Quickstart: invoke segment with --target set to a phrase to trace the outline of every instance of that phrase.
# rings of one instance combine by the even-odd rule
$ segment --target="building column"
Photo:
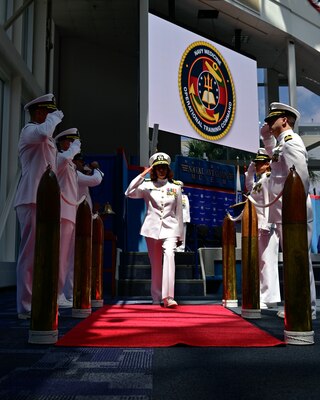
[[[139,109],[139,127],[140,131],[139,142],[139,161],[140,165],[148,165],[149,155],[149,131],[148,108],[148,81],[149,77],[148,72],[148,18],[149,0],[140,0],[139,5],[140,9],[139,10],[140,41],[139,46],[140,46],[139,75],[139,102],[140,100]]]
[[[292,40],[288,40],[288,80],[289,98],[289,102],[292,107],[297,108],[297,98],[296,69],[296,65],[295,48],[295,44]]]
[[[7,216],[6,224],[0,228],[4,229],[2,237],[0,241],[0,248],[1,256],[0,261],[15,261],[16,243],[16,236],[17,232],[16,227],[16,217],[15,212],[12,207],[12,203],[19,177],[18,172],[17,150],[20,130],[21,106],[21,96],[22,84],[20,76],[12,77],[8,95],[9,100],[8,109],[12,111],[9,113],[8,130],[5,130],[2,144],[4,149],[1,162],[6,172],[2,177],[3,181],[1,185],[2,194],[1,199],[4,215]]]
[[[269,105],[270,103],[279,101],[279,85],[278,74],[275,70],[267,69],[266,73],[266,77],[265,81],[267,82],[265,100],[266,98],[266,109],[265,111],[267,116]]]
[[[33,41],[34,39],[33,47],[34,51],[33,68],[33,74],[44,92],[46,88],[46,30],[47,8],[47,2],[36,2],[34,10],[34,24]]]

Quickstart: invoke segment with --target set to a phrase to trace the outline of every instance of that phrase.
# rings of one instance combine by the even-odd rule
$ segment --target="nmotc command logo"
[[[179,90],[183,108],[188,119],[193,128],[203,137],[210,140],[218,140],[227,134],[233,122],[235,110],[235,94],[233,82],[228,66],[222,56],[215,47],[208,43],[204,42],[194,42],[187,48],[182,57],[179,69]]]

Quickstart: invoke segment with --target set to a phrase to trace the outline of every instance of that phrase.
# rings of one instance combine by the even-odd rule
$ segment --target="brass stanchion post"
[[[236,271],[235,248],[235,229],[234,222],[227,216],[223,220],[222,235],[222,253],[223,275],[223,297],[222,302],[223,306],[228,307],[237,307],[238,305],[236,285]]]
[[[307,229],[306,196],[303,184],[299,175],[293,166],[285,182],[283,193],[282,216],[283,240],[284,280],[285,325],[285,329],[284,334],[286,343],[290,344],[307,345],[314,343],[314,332],[312,328],[311,303],[310,296],[309,259],[308,253],[309,251]]]
[[[74,266],[74,280],[73,303],[72,316],[78,318],[85,318],[92,313],[91,304],[91,287],[92,241],[92,213],[89,204],[84,200],[78,207],[76,218],[75,245]]]
[[[40,181],[37,192],[36,221],[36,227],[35,250],[33,276],[31,318],[28,342],[36,344],[50,344],[55,343],[58,339],[58,314],[57,299],[59,267],[60,225],[60,188],[56,176],[49,165]]]
[[[95,213],[93,217],[92,243],[92,266],[91,303],[92,307],[103,307],[103,256],[104,234],[104,227],[103,222],[98,213]]]
[[[261,318],[260,301],[259,261],[258,244],[258,225],[257,214],[254,206],[251,201],[247,201],[244,208],[242,218],[242,307],[241,314],[244,318],[253,319]]]

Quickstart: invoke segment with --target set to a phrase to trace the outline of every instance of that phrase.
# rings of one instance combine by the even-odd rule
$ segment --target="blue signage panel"
[[[227,208],[235,203],[235,193],[223,192],[208,188],[197,188],[184,186],[184,193],[188,195],[190,206],[190,213],[191,223],[198,225],[199,224],[204,224],[210,227],[223,225],[222,224],[227,211],[231,211]]]
[[[234,165],[223,164],[190,157],[176,156],[174,166],[174,173],[175,179],[181,180],[186,184],[188,183],[197,185],[214,187],[215,188],[234,191],[235,189],[235,181],[236,169]]]

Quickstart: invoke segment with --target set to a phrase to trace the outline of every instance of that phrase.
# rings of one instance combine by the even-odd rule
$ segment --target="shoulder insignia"
[[[285,135],[284,141],[286,142],[292,139],[293,138],[292,135],[287,135],[286,137]]]
[[[255,193],[260,193],[260,192],[262,189],[262,184],[263,183],[259,182],[253,187],[252,192]]]
[[[173,183],[177,185],[181,186],[181,182],[176,180],[172,180],[172,184]]]
[[[151,182],[151,180],[152,179],[148,178],[143,179],[147,182]]]

